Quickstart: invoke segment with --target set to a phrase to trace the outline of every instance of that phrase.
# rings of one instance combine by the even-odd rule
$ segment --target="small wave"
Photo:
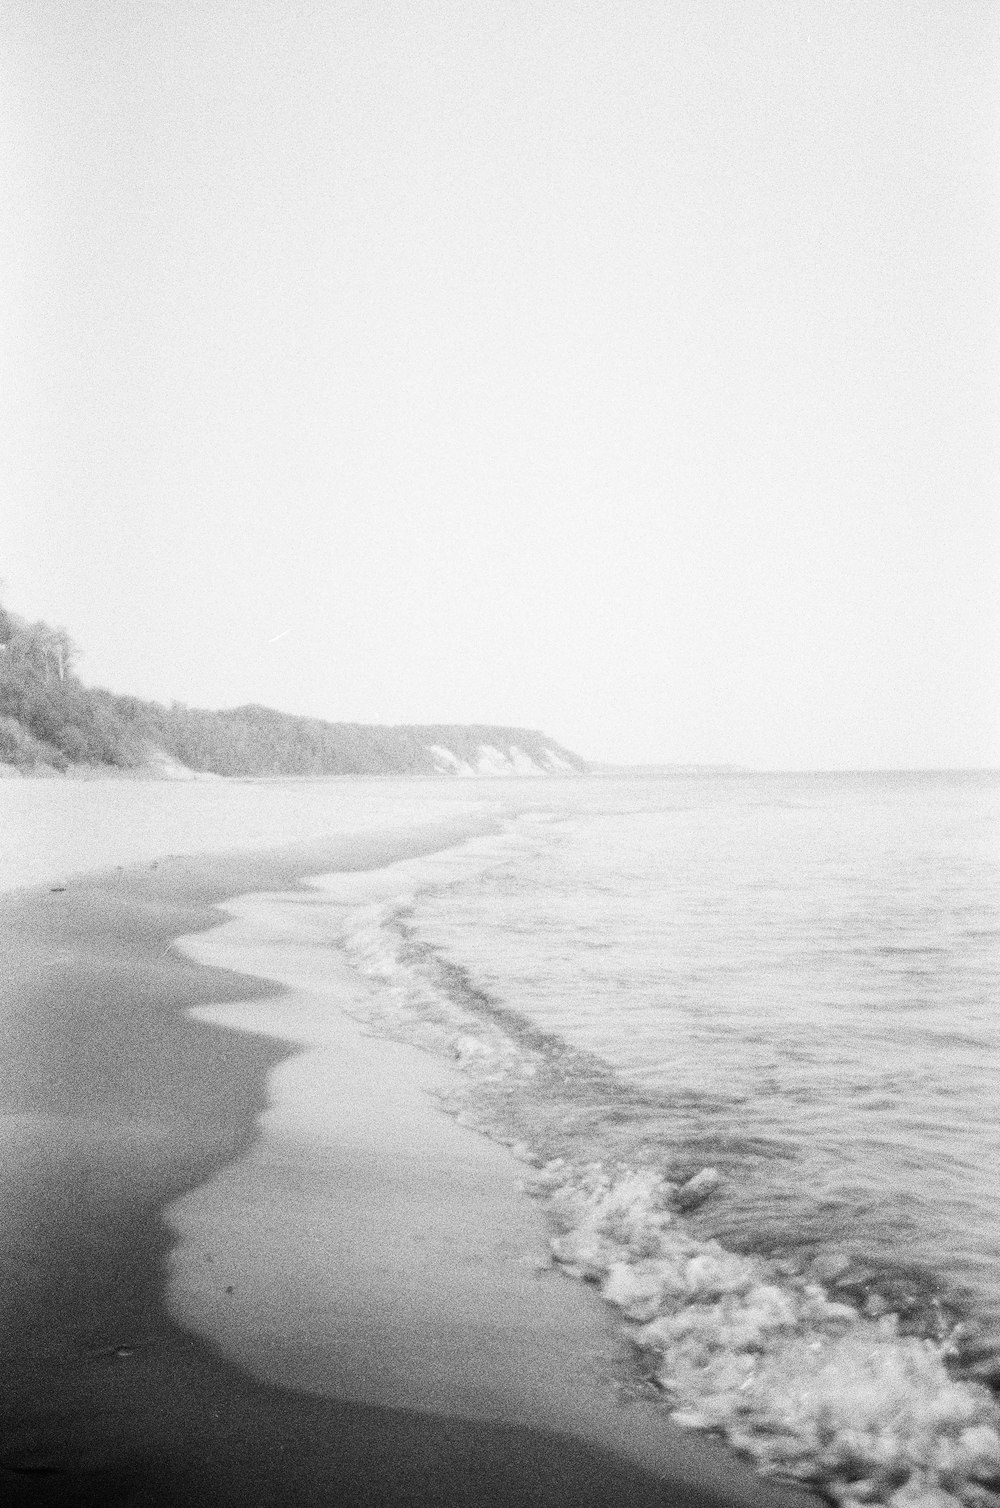
[[[651,1170],[636,1170],[614,1177],[599,1167],[579,1171],[557,1162],[544,1167],[533,1187],[548,1196],[563,1233],[553,1239],[553,1256],[571,1274],[598,1283],[603,1297],[620,1311],[677,1423],[718,1432],[767,1470],[815,1483],[841,1504],[884,1502],[896,1508],[995,1501],[986,1484],[1000,1481],[1000,1413],[986,1388],[953,1378],[947,1368],[948,1344],[901,1334],[897,1314],[866,1319],[855,1307],[833,1300],[822,1284],[784,1272],[775,1264],[729,1252],[717,1242],[697,1240],[670,1207],[679,1192]]]
[[[845,1507],[882,1502],[896,1508],[948,1508],[958,1504],[1000,1505],[1000,1412],[989,1389],[959,1369],[976,1351],[975,1338],[940,1311],[931,1333],[913,1333],[912,1316],[901,1316],[873,1283],[822,1255],[810,1265],[733,1251],[701,1234],[682,1208],[691,1167],[683,1140],[670,1154],[653,1131],[662,1101],[616,1076],[608,1065],[530,1024],[413,935],[406,899],[348,911],[341,941],[352,965],[377,985],[364,1018],[376,1029],[452,1058],[464,1069],[458,1087],[444,1105],[462,1121],[504,1142],[535,1169],[525,1187],[545,1202],[553,1225],[552,1262],[566,1274],[595,1284],[620,1317],[634,1345],[639,1378],[658,1393],[677,1423],[721,1434],[763,1470],[809,1482]],[[988,1375],[996,1353],[984,1342],[979,1351],[979,1375]]]
[[[873,957],[908,957],[925,955],[934,957],[939,956],[947,956],[951,950],[943,946],[926,944],[885,944],[881,945],[871,945],[861,951]]]

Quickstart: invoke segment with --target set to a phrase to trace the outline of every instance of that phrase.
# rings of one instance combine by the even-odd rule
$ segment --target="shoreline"
[[[268,1143],[261,1127],[276,1076],[294,1074],[310,1060],[295,1042],[205,1021],[205,1010],[287,1012],[287,994],[252,970],[211,969],[178,953],[173,941],[220,926],[218,907],[234,896],[279,891],[303,895],[299,881],[321,872],[368,870],[451,845],[494,824],[468,819],[281,850],[160,861],[1,897],[10,957],[0,987],[4,1044],[1,1065],[6,1210],[0,1483],[10,1504],[404,1504],[683,1504],[815,1503],[807,1493],[758,1477],[722,1448],[661,1421],[657,1451],[635,1438],[649,1432],[607,1403],[607,1429],[594,1412],[589,1438],[537,1424],[529,1400],[518,1423],[497,1417],[497,1406],[451,1396],[448,1412],[428,1412],[426,1400],[382,1402],[352,1398],[342,1383],[330,1396],[253,1377],[167,1314],[163,1287],[179,1251],[163,1213],[174,1201],[195,1198],[223,1231],[214,1182],[239,1172],[260,1193],[252,1161]],[[379,1178],[333,1179],[327,1166],[320,1177],[339,1204],[341,1226],[363,1218]],[[428,1063],[416,1050],[362,1036],[360,1053],[409,1055],[395,1082],[418,1096]],[[507,1154],[423,1104],[448,1133],[488,1147],[489,1182]],[[558,1300],[582,1315],[596,1300],[565,1283]],[[387,1335],[381,1315],[368,1311],[366,1336]],[[350,1336],[339,1335],[339,1367],[351,1362]],[[440,1190],[445,1173],[439,1165],[429,1186]],[[301,1366],[301,1338],[288,1348]]]

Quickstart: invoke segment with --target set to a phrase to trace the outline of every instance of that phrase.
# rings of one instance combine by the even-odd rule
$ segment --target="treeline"
[[[299,776],[420,775],[440,773],[429,745],[446,746],[459,759],[474,764],[482,744],[495,744],[505,749],[514,744],[546,768],[545,752],[551,749],[575,769],[585,769],[584,763],[537,732],[484,725],[386,726],[330,722],[282,713],[256,704],[215,712],[175,705],[168,709],[153,703],[140,703],[130,698],[117,698],[118,704],[150,743],[193,769],[232,776],[294,775]]]
[[[0,607],[0,761],[27,770],[44,764],[64,771],[75,764],[140,769],[160,750],[192,770],[230,776],[425,775],[439,772],[429,745],[445,746],[459,759],[474,765],[481,745],[516,746],[544,768],[550,751],[578,771],[586,768],[584,762],[536,731],[481,725],[381,726],[330,722],[285,714],[255,704],[222,711],[194,710],[176,702],[171,707],[82,685],[73,669],[78,652],[64,630],[28,622]]]
[[[135,767],[143,763],[147,752],[141,736],[117,711],[112,694],[84,687],[72,670],[78,652],[64,629],[54,629],[43,622],[30,623],[0,606],[0,761],[23,768],[47,765],[63,770],[74,764],[85,764]]]

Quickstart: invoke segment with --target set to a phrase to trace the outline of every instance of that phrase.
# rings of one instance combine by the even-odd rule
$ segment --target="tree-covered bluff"
[[[27,773],[82,768],[140,772],[153,769],[164,756],[191,771],[230,776],[500,775],[583,772],[586,763],[538,731],[488,725],[386,726],[328,722],[253,705],[215,711],[161,704],[84,685],[74,672],[77,649],[65,631],[41,622],[30,623],[0,606],[0,763]]]

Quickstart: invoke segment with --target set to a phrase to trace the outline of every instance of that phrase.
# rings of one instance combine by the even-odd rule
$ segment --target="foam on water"
[[[1000,1504],[1000,1412],[990,1390],[970,1375],[971,1361],[995,1363],[994,1348],[935,1300],[892,1308],[892,1286],[872,1281],[849,1302],[830,1286],[840,1269],[821,1255],[811,1265],[729,1249],[705,1232],[694,1204],[714,1197],[712,1175],[692,1185],[691,1144],[677,1145],[664,1097],[622,1076],[596,1055],[572,1046],[481,989],[466,971],[428,945],[411,926],[415,897],[499,867],[543,841],[538,826],[523,820],[498,839],[480,839],[450,853],[381,871],[372,904],[341,912],[340,941],[352,966],[376,985],[366,1018],[375,1029],[449,1056],[461,1067],[460,1086],[444,1107],[463,1121],[506,1143],[532,1168],[525,1190],[546,1202],[552,1224],[552,1262],[569,1276],[596,1284],[635,1342],[635,1386],[656,1392],[677,1422],[718,1432],[764,1469],[815,1484],[840,1504],[887,1503],[897,1508],[946,1508],[950,1504]],[[336,901],[336,877],[319,882]]]
[[[906,781],[877,777],[760,777],[643,782],[583,781],[518,792],[568,821],[520,820],[504,833],[420,861],[319,883],[349,960],[375,983],[371,1026],[447,1055],[463,1068],[449,1110],[516,1150],[552,1217],[552,1261],[561,1271],[598,1286],[635,1343],[636,1382],[688,1425],[717,1430],[767,1468],[819,1484],[839,1501],[906,1504],[1000,1503],[1000,1439],[990,1383],[1000,1377],[993,1173],[1000,1155],[995,1119],[1000,1049],[995,1023],[997,927],[984,844],[998,789],[930,775]],[[7,782],[0,889],[160,854],[247,847],[512,808],[509,789],[404,783],[255,783],[189,787]],[[694,1208],[689,1180],[706,1166],[719,1168],[724,1183]]]

